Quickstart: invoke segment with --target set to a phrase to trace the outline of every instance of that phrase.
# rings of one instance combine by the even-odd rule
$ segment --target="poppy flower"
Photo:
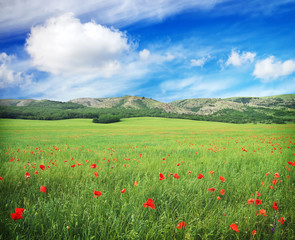
[[[191,173],[190,169],[188,172],[189,176]]]
[[[204,176],[201,174],[199,174],[197,178],[198,179],[204,179]]]
[[[184,222],[180,222],[176,228],[179,230],[182,228],[185,228],[187,224],[185,223],[187,222],[182,221]]]
[[[253,204],[255,200],[253,199],[248,199],[248,203],[249,205]]]
[[[217,200],[220,200],[221,199],[219,195],[217,198]]]
[[[262,209],[260,211],[259,209],[259,214],[263,215],[264,216],[268,216],[266,214],[266,210]]]
[[[3,181],[3,179],[4,178],[0,177],[0,180]]]
[[[174,175],[174,178],[179,179],[179,176],[176,172]]]
[[[11,213],[11,218],[14,220],[22,219],[24,217],[22,215],[24,210],[26,209],[20,208],[16,208],[15,211],[15,213]]]
[[[177,163],[177,166],[180,166],[180,163]]]
[[[285,221],[284,217],[282,217],[277,221],[281,223],[281,225],[283,225]]]
[[[134,183],[134,186],[138,186],[138,182],[136,180]]]
[[[215,190],[215,188],[209,188],[208,191],[210,192],[214,192]]]
[[[272,184],[275,185],[276,185],[277,181],[276,179],[273,179]]]
[[[92,168],[96,168],[97,167],[96,164],[93,164],[89,167]]]
[[[163,174],[161,173],[160,172],[159,177],[160,175],[159,180],[164,180],[165,178]]]
[[[220,192],[221,195],[224,195],[225,194],[225,190],[223,188]]]
[[[45,166],[44,165],[40,165],[40,169],[45,170]]]
[[[25,175],[25,177],[29,178],[30,176],[29,172],[26,172]]]
[[[225,180],[225,178],[221,176],[219,177],[222,182],[226,181]]]
[[[35,171],[34,175],[35,173],[37,176],[38,172],[39,171]]]
[[[233,224],[230,225],[230,228],[234,231],[239,232],[238,227],[237,225],[233,223]]]
[[[275,173],[274,176],[275,178],[279,178],[279,173]]]
[[[47,188],[45,186],[41,186],[40,188],[40,192],[42,192],[46,193]]]
[[[120,191],[123,193],[125,193],[126,189],[124,188],[124,189]]]
[[[262,203],[263,202],[259,199],[256,199],[255,201],[256,205],[261,205]]]
[[[74,168],[75,166],[76,165],[71,165],[71,168]]]
[[[99,191],[96,191],[96,188],[94,191],[94,197],[98,197],[102,195],[103,194]]]
[[[258,197],[262,195],[261,194],[260,192],[256,192],[256,193]]]
[[[99,177],[98,176],[98,173],[96,172],[94,172],[95,178]]]
[[[278,206],[279,205],[275,202],[273,202],[273,204],[272,208],[276,210],[277,210]]]
[[[208,173],[213,174],[214,174],[214,170],[213,172],[212,170]]]
[[[256,230],[253,230],[252,233],[252,235],[255,235],[256,234]]]
[[[146,208],[149,207],[153,209],[155,209],[155,206],[153,202],[153,199],[149,198],[146,203],[142,204],[144,205],[142,206]]]

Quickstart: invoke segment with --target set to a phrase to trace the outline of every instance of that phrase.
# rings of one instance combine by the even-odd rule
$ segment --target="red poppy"
[[[98,173],[96,172],[94,172],[95,178],[99,177],[98,176]]]
[[[126,189],[124,188],[124,189],[120,191],[123,193],[125,193]]]
[[[159,177],[160,175],[159,180],[164,180],[165,178],[163,174],[161,173],[160,172]]]
[[[199,174],[197,178],[198,179],[204,179],[204,176],[201,174]]]
[[[275,173],[274,176],[275,178],[279,178],[279,173]]]
[[[263,202],[259,199],[256,199],[255,201],[256,205],[261,205],[262,203]]]
[[[136,180],[134,183],[134,186],[138,186],[138,182]]]
[[[256,234],[256,230],[253,230],[252,233],[252,235],[255,235]]]
[[[219,195],[217,198],[217,200],[220,200],[221,199]]]
[[[253,199],[248,199],[248,203],[249,205],[253,204],[255,200]]]
[[[76,165],[71,165],[71,168],[74,168],[75,166]]]
[[[182,221],[184,222],[180,222],[176,228],[179,230],[182,228],[185,228],[187,224],[185,223],[187,222]]]
[[[191,173],[190,169],[188,172],[189,176]]]
[[[89,167],[92,168],[96,168],[97,167],[96,164],[93,164]]]
[[[283,225],[285,221],[284,217],[282,217],[277,221],[281,223],[281,225]]]
[[[273,204],[272,208],[276,210],[277,210],[278,206],[279,205],[275,202],[273,202]]]
[[[46,193],[47,188],[45,186],[41,186],[40,188],[40,192],[42,192]]]
[[[219,177],[222,182],[226,181],[225,180],[225,178],[221,176]]]
[[[266,214],[266,210],[262,209],[260,211],[259,209],[259,214],[263,215],[264,216],[268,216]]]
[[[174,178],[179,179],[179,177],[177,173],[175,173],[174,176]]]
[[[213,172],[212,170],[208,173],[213,174],[214,174],[214,170]]]
[[[35,173],[37,176],[38,172],[39,171],[35,171],[34,175]]]
[[[179,164],[181,163],[177,163],[177,166],[181,165]]]
[[[103,194],[99,191],[96,191],[96,188],[94,191],[94,197],[98,197],[102,195]]]
[[[25,177],[29,178],[30,176],[29,172],[26,172],[25,175]]]
[[[3,181],[3,179],[4,178],[0,177],[0,180]]]
[[[256,192],[256,193],[258,197],[262,195],[261,194],[260,192]]]
[[[45,166],[44,165],[40,165],[40,168],[43,170],[45,170]]]
[[[276,179],[273,179],[272,184],[275,185],[276,185],[277,181]]]
[[[149,198],[146,203],[142,204],[144,205],[142,206],[146,208],[149,207],[153,209],[155,209],[155,206],[153,202],[153,199]]]
[[[225,190],[223,189],[220,191],[221,195],[224,195],[225,194]]]
[[[15,211],[15,213],[11,213],[11,218],[14,220],[22,219],[24,217],[22,215],[24,210],[26,209],[20,208],[16,208]]]
[[[215,190],[215,188],[209,188],[208,191],[210,192],[214,192]]]
[[[233,223],[233,224],[230,225],[230,228],[234,231],[239,232],[238,227],[237,225]]]

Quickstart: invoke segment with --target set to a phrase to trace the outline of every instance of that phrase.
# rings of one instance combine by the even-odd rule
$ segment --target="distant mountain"
[[[194,114],[194,113],[186,109],[180,108],[176,106],[169,104],[157,101],[150,98],[141,97],[133,96],[126,96],[122,97],[100,98],[81,98],[70,100],[69,102],[80,104],[87,107],[102,108],[112,108],[135,109],[139,109],[143,110],[152,109],[158,109],[168,113],[192,114]]]
[[[286,94],[288,95],[283,95],[264,97],[235,97],[222,99],[216,98],[201,98],[180,100],[169,103],[169,104],[177,107],[186,109],[194,112],[199,115],[210,115],[215,113],[221,110],[230,109],[242,112],[247,111],[251,107],[255,109],[258,108],[283,109],[295,109],[295,94]]]
[[[102,114],[107,114],[118,115],[122,117],[135,117],[142,116],[183,118],[196,120],[217,121],[239,123],[253,122],[274,123],[295,122],[295,94],[282,95],[265,97],[235,97],[222,99],[218,98],[200,98],[179,100],[168,103],[160,102],[150,98],[131,96],[103,98],[81,98],[75,99],[65,102],[46,100],[22,99],[0,99],[0,117],[7,118],[47,119],[86,118],[92,118]]]

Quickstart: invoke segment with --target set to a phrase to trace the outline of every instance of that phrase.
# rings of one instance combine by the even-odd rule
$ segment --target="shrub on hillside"
[[[97,118],[94,118],[93,121],[93,123],[108,123],[119,122],[120,120],[120,116],[116,115],[108,114],[103,114],[105,115],[101,115]]]

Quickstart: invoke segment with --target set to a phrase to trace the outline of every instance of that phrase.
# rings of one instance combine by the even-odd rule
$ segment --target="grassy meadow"
[[[174,239],[295,239],[295,125],[232,124],[161,118],[130,118],[114,124],[95,124],[90,120],[81,119],[49,121],[1,119],[0,186],[0,239]],[[15,220],[11,214],[16,212],[15,208],[24,208],[22,218]],[[46,188],[46,192],[41,192],[41,186]]]

